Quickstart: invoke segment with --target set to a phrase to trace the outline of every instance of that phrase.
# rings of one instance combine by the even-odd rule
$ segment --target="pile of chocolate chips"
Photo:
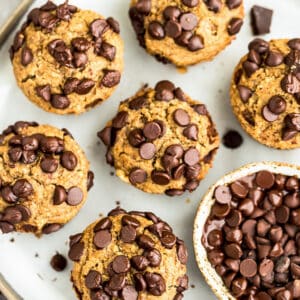
[[[186,48],[190,51],[197,51],[204,48],[204,38],[194,32],[199,22],[198,17],[193,12],[183,11],[177,6],[167,6],[163,12],[164,24],[162,24],[158,21],[153,21],[149,24],[148,31],[151,37],[158,40],[162,40],[167,36],[174,39],[175,43]],[[151,0],[139,0],[134,7],[131,8],[129,14],[134,28],[137,34],[140,43],[142,47],[145,47],[145,40],[144,36],[146,31],[144,27],[144,18],[151,13]],[[229,35],[234,35],[238,33],[243,23],[242,19],[236,18],[232,18],[228,25],[228,31]],[[209,10],[217,13],[221,10],[222,6],[221,0],[209,0],[204,1],[208,9]],[[182,0],[182,6],[190,8],[194,8],[200,4],[200,0]],[[242,0],[229,0],[225,2],[229,9],[234,9],[238,7],[242,4]]]
[[[288,68],[281,81],[281,87],[283,91],[294,96],[295,100],[300,104],[300,39],[293,39],[288,41],[288,45],[291,50],[290,50],[289,54],[284,57],[282,53],[269,50],[269,43],[261,39],[254,39],[249,45],[249,53],[246,61],[243,62],[243,69],[247,77],[251,77],[255,72],[261,68],[270,67],[275,67],[284,63]],[[269,100],[267,105],[264,106],[261,113],[264,119],[269,122],[273,122],[277,120],[281,114],[285,113],[287,105],[286,100],[280,95],[273,95]],[[289,140],[295,137],[300,131],[300,114],[297,112],[285,115],[282,133],[282,140]],[[242,74],[242,70],[239,70],[236,74],[236,82],[241,100],[246,103],[254,92],[246,86],[238,84]],[[250,113],[244,115],[245,118],[250,124],[255,125],[253,119]]]
[[[186,190],[191,192],[197,188],[199,184],[198,178],[201,171],[201,161],[208,164],[216,150],[211,150],[213,151],[203,158],[195,147],[191,147],[184,149],[180,144],[173,144],[166,148],[165,152],[160,159],[162,163],[163,169],[153,169],[151,173],[151,179],[155,184],[162,185],[168,185],[173,180],[179,180],[183,175],[186,179],[186,182],[182,189],[168,189],[164,192],[170,196],[182,195]],[[155,140],[163,137],[166,131],[166,124],[160,120],[156,120],[149,122],[146,120],[143,128],[136,128],[128,132],[128,141],[131,146],[138,149],[140,157],[145,160],[155,159],[156,154],[158,151],[154,143]],[[120,111],[112,121],[112,126],[106,127],[98,133],[99,137],[108,148],[106,157],[109,164],[113,165],[114,161],[110,149],[114,144],[119,131],[128,124],[128,111]],[[189,140],[198,141],[198,128],[197,124],[191,123],[191,118],[188,113],[183,109],[176,109],[173,114],[173,121],[180,127],[182,127],[182,135]],[[176,98],[182,101],[186,101],[186,97],[180,88],[176,88],[171,81],[159,81],[155,87],[155,99],[158,101],[170,101]],[[134,185],[143,183],[147,181],[148,177],[146,170],[136,167],[129,171],[129,181]],[[133,99],[128,103],[128,107],[133,110],[138,110],[147,105],[148,101],[147,97],[148,91],[145,89],[145,94]],[[191,106],[197,114],[209,117],[207,110],[203,104],[196,104]],[[216,133],[214,129],[210,128],[209,133],[214,137]]]
[[[268,171],[259,172],[242,178],[228,185],[220,186],[215,189],[214,194],[215,201],[205,225],[202,242],[207,252],[208,259],[217,272],[222,278],[225,285],[236,298],[246,300],[269,300],[273,299],[280,300],[300,299],[300,196],[299,192],[300,183],[298,178],[272,173]]]
[[[176,246],[178,260],[185,265],[187,262],[187,250],[183,242],[174,235],[170,226],[152,213],[146,212],[127,212],[119,207],[109,212],[108,216],[99,221],[94,228],[93,245],[99,251],[105,249],[112,241],[111,229],[113,217],[122,214],[121,225],[118,240],[131,244],[136,243],[143,251],[141,255],[136,255],[130,258],[124,255],[118,255],[109,263],[106,272],[109,276],[108,280],[103,280],[104,275],[95,270],[90,270],[85,278],[85,285],[91,292],[91,299],[112,299],[112,297],[120,299],[137,299],[139,292],[147,292],[154,296],[162,296],[166,290],[166,282],[162,275],[156,272],[150,272],[149,267],[155,268],[159,266],[163,258],[159,250],[155,249],[155,242],[147,233],[137,235],[137,228],[141,225],[139,220],[134,217],[139,216],[152,220],[153,224],[145,228],[154,235],[158,237],[163,247],[170,249]],[[79,261],[84,251],[84,244],[81,240],[83,234],[78,234],[70,237],[70,245],[69,258],[74,261]],[[188,288],[188,277],[185,275],[177,279],[177,293],[173,300],[181,300],[183,296],[182,292]],[[130,274],[133,285],[129,284],[125,278]]]

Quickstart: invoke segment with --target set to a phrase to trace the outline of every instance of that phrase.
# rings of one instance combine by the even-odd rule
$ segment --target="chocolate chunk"
[[[70,171],[76,170],[74,169],[76,168],[78,161],[76,156],[73,152],[69,151],[65,151],[61,156],[61,157],[60,161],[62,166],[66,169]]]
[[[71,103],[67,96],[62,95],[58,94],[52,94],[51,99],[51,104],[54,108],[59,109],[65,109],[69,107]]]
[[[156,148],[154,144],[149,142],[142,144],[139,150],[140,157],[146,160],[150,160],[151,159],[155,156],[156,150]]]
[[[241,85],[237,86],[237,87],[241,100],[246,103],[252,95],[252,91],[247,87],[242,85]]]
[[[85,52],[90,48],[90,44],[88,40],[86,38],[82,37],[79,37],[72,39],[71,43],[74,48],[78,51],[81,52]]]
[[[132,184],[135,185],[140,183],[144,183],[147,179],[147,174],[145,170],[139,168],[136,168],[132,169],[129,175],[129,179]]]
[[[61,204],[67,200],[67,193],[64,187],[60,186],[56,186],[54,191],[53,200],[53,204],[55,205],[59,205]]]
[[[57,170],[58,166],[58,161],[53,157],[50,156],[42,158],[40,165],[41,169],[46,173],[53,173]]]
[[[76,206],[80,204],[82,201],[84,196],[82,190],[78,187],[71,187],[68,191],[66,202],[70,205],[72,206]]]
[[[105,33],[108,29],[108,25],[106,21],[102,19],[96,19],[91,23],[89,27],[90,29],[91,34],[96,38],[97,38],[101,37],[103,33]]]
[[[85,279],[85,286],[89,289],[97,289],[101,287],[102,280],[102,276],[101,275],[98,271],[94,270],[90,270]]]
[[[33,53],[32,53],[31,49],[26,46],[24,47],[23,48],[21,54],[21,64],[24,66],[26,66],[30,64],[33,60]]]
[[[121,129],[122,128],[126,125],[128,118],[128,112],[124,111],[120,111],[112,121],[112,126],[117,129]]]
[[[112,61],[115,59],[116,53],[116,47],[108,43],[104,42],[102,42],[100,50],[96,53],[101,56],[102,56],[107,59],[107,60]]]
[[[110,70],[106,70],[104,73],[104,75],[101,81],[101,83],[104,87],[111,88],[119,84],[121,77],[121,75],[119,71]]]
[[[84,95],[90,92],[95,85],[95,82],[93,80],[89,79],[82,79],[75,87],[75,92],[80,95]]]
[[[56,253],[51,259],[50,264],[55,271],[59,272],[63,271],[66,267],[67,266],[67,262],[66,258],[62,255],[58,253]]]
[[[251,23],[253,31],[255,35],[265,34],[270,32],[270,28],[272,20],[273,11],[269,9],[256,5],[254,5],[251,10]]]
[[[115,33],[120,33],[120,26],[118,22],[118,21],[111,17],[108,17],[110,18],[106,18],[108,19],[106,20],[109,25]]]
[[[45,85],[36,87],[36,91],[37,95],[47,102],[49,102],[51,98],[51,88],[49,84]]]
[[[78,52],[74,52],[73,57],[74,66],[77,68],[82,68],[87,64],[88,60],[88,58],[86,54],[84,53]]]
[[[183,13],[180,17],[180,24],[182,28],[183,29],[187,31],[194,30],[198,24],[198,18],[195,14],[191,13]]]
[[[240,30],[243,24],[243,20],[239,18],[232,18],[229,23],[227,28],[228,34],[232,36],[232,35],[236,35]]]
[[[240,133],[234,130],[230,130],[228,131],[227,131],[225,135],[224,135],[222,140],[225,147],[226,146],[228,148],[235,149],[241,146],[243,142],[243,138],[240,134]]]
[[[62,228],[62,224],[56,223],[50,223],[52,224],[47,224],[43,227],[42,232],[45,234],[50,234],[55,232]]]
[[[107,247],[111,242],[112,238],[111,233],[107,230],[100,230],[95,233],[93,241],[95,246],[99,249],[103,249]]]

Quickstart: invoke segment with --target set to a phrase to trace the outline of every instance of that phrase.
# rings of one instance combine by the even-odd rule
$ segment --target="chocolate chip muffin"
[[[227,175],[214,185],[203,199],[200,205],[195,222],[194,240],[196,255],[199,266],[207,281],[221,300],[238,299],[291,300],[300,298],[300,252],[299,248],[300,238],[300,199],[299,195],[300,187],[300,168],[292,165],[276,163],[261,163],[248,165],[232,173]]]
[[[179,300],[183,298],[183,293],[188,287],[188,277],[186,273],[186,266],[188,255],[184,242],[175,236],[170,226],[152,213],[146,212],[127,212],[122,209],[118,208],[109,213],[108,216],[90,225],[84,232],[70,237],[70,243],[69,258],[75,262],[72,272],[71,279],[78,298],[83,300],[96,299],[121,299],[126,300],[169,299]]]
[[[243,0],[175,0],[171,1],[151,0],[132,0],[129,15],[140,45],[149,53],[164,63],[172,63],[179,67],[184,67],[212,59],[232,41],[240,30],[243,23],[244,12],[243,9]]]
[[[165,193],[170,196],[181,195],[187,190],[191,192],[197,188],[201,179],[205,176],[212,164],[213,159],[219,144],[219,137],[211,118],[204,104],[194,101],[179,88],[169,81],[161,81],[153,88],[143,87],[135,96],[121,103],[117,114],[98,135],[107,147],[106,161],[115,167],[117,175],[124,181],[146,192],[160,194]]]
[[[59,114],[78,114],[84,112],[105,100],[113,93],[120,80],[123,67],[123,43],[119,34],[120,30],[118,22],[112,18],[105,19],[97,13],[92,11],[82,10],[66,2],[58,6],[49,1],[40,8],[34,8],[29,14],[26,22],[16,34],[10,53],[17,83],[27,97],[40,107],[47,111]]]
[[[3,233],[15,231],[24,232],[31,232],[38,236],[45,234],[49,234],[58,230],[75,216],[83,205],[87,196],[87,192],[93,183],[93,173],[89,171],[89,163],[80,147],[66,129],[61,130],[48,125],[39,125],[34,122],[18,122],[8,127],[0,136],[0,228]]]
[[[284,149],[291,149],[300,147],[300,48],[300,39],[291,39],[271,40],[269,43],[261,39],[255,39],[249,45],[249,53],[243,57],[235,70],[231,86],[231,103],[235,114],[237,118],[246,132],[259,142],[273,148]]]

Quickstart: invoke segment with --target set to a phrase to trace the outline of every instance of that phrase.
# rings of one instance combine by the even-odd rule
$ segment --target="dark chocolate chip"
[[[59,109],[65,109],[69,107],[71,103],[67,96],[62,95],[58,94],[52,94],[51,99],[51,104],[54,108]]]
[[[25,179],[20,179],[16,181],[12,188],[12,192],[19,198],[26,198],[33,194],[33,188],[31,184]]]
[[[243,138],[240,133],[234,130],[228,130],[224,135],[222,140],[225,147],[232,149],[235,149],[241,146],[243,142]]]
[[[53,204],[55,205],[59,205],[66,201],[67,199],[67,193],[64,187],[62,186],[56,186],[54,191],[53,198]]]
[[[45,234],[50,234],[55,232],[62,228],[62,224],[56,223],[50,223],[52,224],[47,224],[43,227],[42,232]]]
[[[44,100],[48,102],[51,100],[51,88],[49,84],[45,85],[36,87],[36,91],[37,95],[43,99]]]
[[[101,275],[98,271],[94,270],[90,270],[88,274],[86,275],[85,282],[85,286],[89,289],[97,289],[101,287],[102,280],[102,276]]]
[[[99,249],[103,249],[107,247],[111,242],[112,238],[111,233],[107,230],[100,230],[95,233],[93,241],[95,246]]]
[[[46,173],[53,173],[57,170],[59,162],[58,164],[58,160],[53,157],[49,156],[47,157],[43,157],[40,164],[42,170]]]
[[[243,20],[239,18],[232,18],[229,23],[227,28],[228,34],[232,36],[232,35],[236,35],[240,30],[243,24]]]
[[[59,272],[63,271],[66,267],[67,266],[67,262],[66,258],[62,255],[58,253],[56,253],[51,259],[50,264],[55,271]]]
[[[96,19],[91,23],[89,27],[90,29],[91,34],[96,38],[97,38],[101,37],[103,33],[105,33],[108,29],[108,25],[106,21],[107,20],[100,19]]]
[[[84,251],[84,243],[82,242],[78,242],[71,245],[68,255],[68,257],[73,261],[78,262],[82,256]]]
[[[102,85],[108,88],[111,88],[119,84],[121,77],[121,75],[119,71],[110,70],[106,70],[102,79],[101,82]]]
[[[190,8],[192,8],[198,5],[199,4],[199,0],[182,0],[181,3]]]
[[[143,183],[147,180],[147,172],[144,170],[139,168],[135,168],[130,171],[129,178],[130,182],[134,185],[138,184]]]
[[[78,161],[76,156],[73,152],[69,151],[65,151],[61,156],[60,161],[62,166],[66,169],[70,171],[72,171],[76,168]]]
[[[106,18],[108,19],[106,20],[109,25],[115,33],[120,33],[120,26],[118,22],[118,21],[111,17],[108,17],[110,18]]]
[[[21,54],[21,64],[24,66],[26,66],[30,64],[33,60],[33,53],[32,53],[31,49],[26,46],[24,47],[23,48]]]

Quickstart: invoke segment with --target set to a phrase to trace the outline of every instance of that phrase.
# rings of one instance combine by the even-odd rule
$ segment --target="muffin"
[[[165,194],[172,196],[180,195],[187,191],[192,191],[197,188],[201,179],[205,176],[212,164],[214,157],[219,145],[219,137],[211,118],[204,104],[194,101],[179,88],[169,81],[161,81],[153,88],[144,87],[134,96],[121,103],[117,114],[98,135],[107,147],[106,161],[115,167],[117,175],[124,181],[148,193]]]
[[[249,53],[243,57],[235,69],[231,85],[231,102],[233,111],[241,125],[249,135],[259,142],[272,148],[285,149],[300,148],[300,62],[299,58],[300,52],[300,39],[289,39],[271,40],[269,43],[261,39],[256,39],[249,43]]]
[[[10,51],[15,76],[18,85],[26,96],[34,103],[46,111],[61,114],[79,114],[84,112],[104,101],[113,93],[120,81],[123,68],[123,43],[121,38],[119,25],[117,21],[111,17],[106,19],[94,11],[81,10],[75,6],[68,4],[68,1],[58,6],[49,1],[40,8],[34,8],[29,14],[26,21],[16,35]]]
[[[89,169],[89,163],[80,147],[66,129],[61,130],[48,125],[39,125],[34,122],[18,122],[8,127],[0,136],[0,228],[3,233],[15,231],[22,232],[31,232],[38,236],[55,232],[72,219],[79,211],[85,202],[87,194],[93,183],[93,174]]]
[[[83,300],[96,299],[121,299],[125,300],[170,299],[179,300],[183,298],[183,293],[188,287],[188,278],[186,274],[187,250],[183,242],[174,235],[170,226],[152,213],[134,212],[127,212],[122,209],[118,208],[110,212],[108,216],[97,221],[86,228],[84,232],[70,237],[70,243],[69,258],[74,261],[71,279],[78,298]]]
[[[196,216],[194,228],[194,246],[198,265],[206,280],[219,299],[225,300],[242,299],[273,299],[277,300],[299,299],[300,295],[299,265],[300,200],[299,195],[300,179],[300,168],[296,166],[282,163],[270,162],[264,162],[247,165],[225,176],[212,186],[201,202]]]
[[[145,48],[148,53],[154,56],[160,61],[164,63],[171,63],[179,67],[184,67],[196,64],[203,61],[211,60],[229,44],[235,39],[236,35],[240,30],[243,23],[244,12],[242,0],[207,0],[203,1],[195,0],[175,0],[171,1],[151,0],[132,0],[130,6],[129,15],[138,40],[141,47]]]

